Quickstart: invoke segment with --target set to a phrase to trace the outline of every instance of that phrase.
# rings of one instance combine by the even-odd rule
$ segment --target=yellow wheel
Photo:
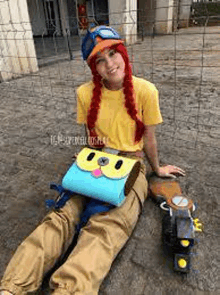
[[[183,247],[188,247],[190,243],[189,240],[181,240],[180,243]]]
[[[178,260],[178,266],[181,268],[186,268],[187,265],[187,261],[184,259],[182,258]]]

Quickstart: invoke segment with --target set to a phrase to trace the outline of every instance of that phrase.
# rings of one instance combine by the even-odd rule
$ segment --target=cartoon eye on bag
[[[62,186],[66,189],[76,193],[107,202],[117,206],[121,205],[125,199],[125,197],[130,191],[139,173],[141,164],[140,161],[103,152],[94,150],[85,147],[78,155],[76,161],[67,172],[62,181]]]

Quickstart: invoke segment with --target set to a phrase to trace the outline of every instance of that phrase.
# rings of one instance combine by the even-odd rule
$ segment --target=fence
[[[208,1],[202,2],[196,1],[192,3],[191,10],[191,21],[198,25],[198,24],[203,25],[207,24],[205,23],[207,22],[212,25],[219,24],[220,20],[219,15],[220,9],[220,5],[219,1],[214,2],[206,2]]]
[[[147,79],[156,84],[160,91],[161,104],[164,120],[168,127],[167,135],[190,148],[195,148],[197,144],[202,144],[214,146],[218,145],[218,118],[219,114],[217,102],[218,94],[218,80],[220,63],[219,58],[219,26],[208,26],[209,22],[203,22],[203,25],[180,29],[176,29],[171,33],[163,36],[155,32],[155,7],[151,7],[154,11],[149,22],[152,28],[152,33],[144,34],[142,28],[147,26],[143,16],[146,10],[138,11],[138,25],[134,23],[130,25],[140,28],[136,35],[136,42],[128,47],[133,66],[134,74]],[[2,72],[12,73],[14,77],[18,76],[21,78],[1,83],[1,95],[3,100],[10,96],[12,101],[21,97],[22,104],[35,106],[40,105],[46,109],[53,108],[64,117],[68,114],[70,116],[75,105],[73,93],[77,86],[90,78],[90,73],[88,67],[81,59],[80,46],[83,35],[70,35],[75,29],[68,28],[64,36],[56,29],[51,37],[47,37],[44,33],[39,37],[34,37],[35,48],[31,47],[32,37],[31,29],[37,25],[33,23],[29,26],[27,15],[23,22],[21,9],[18,5],[19,18],[15,18],[10,2],[5,0],[0,2],[2,8],[4,3],[5,10],[1,9],[1,46],[2,56],[1,61],[3,65],[7,58],[10,59],[10,66],[4,65]],[[25,63],[28,64],[25,78],[16,74],[16,68],[25,68]],[[172,23],[176,22],[179,18],[173,14]],[[7,21],[4,21],[4,13],[8,12]],[[169,19],[157,21],[160,23],[169,22]],[[203,14],[203,18],[210,19],[210,15]],[[116,25],[121,29],[125,24]],[[219,2],[209,4],[214,4],[218,7]],[[181,9],[176,7],[175,13]],[[70,23],[77,23],[76,19]],[[126,10],[126,14],[132,13]],[[55,24],[55,18],[52,23]]]
[[[205,224],[205,231],[200,244],[199,274],[192,273],[189,277],[179,277],[166,270],[160,248],[160,235],[158,228],[160,224],[159,209],[148,202],[149,209],[144,212],[138,228],[125,255],[129,252],[130,258],[125,258],[120,269],[115,266],[116,271],[110,274],[110,280],[103,284],[104,294],[127,294],[128,290],[132,294],[160,294],[162,289],[167,294],[182,294],[183,290],[186,294],[199,294],[203,291],[210,291],[217,294],[219,284],[218,267],[218,223],[219,217],[218,206],[219,184],[219,127],[220,107],[219,102],[220,88],[219,84],[220,70],[220,27],[218,22],[212,22],[210,13],[198,15],[193,12],[191,3],[176,0],[169,6],[151,1],[139,1],[136,10],[123,4],[119,10],[112,8],[112,0],[100,10],[94,5],[94,13],[89,14],[88,23],[93,24],[108,22],[118,29],[127,42],[129,54],[135,75],[146,79],[154,83],[160,92],[160,105],[164,122],[158,128],[158,141],[161,162],[178,165],[187,171],[187,175],[181,180],[186,194],[199,203],[199,216]],[[58,180],[72,160],[72,155],[79,150],[84,143],[84,129],[76,125],[76,88],[91,78],[90,70],[81,57],[80,47],[84,32],[77,16],[76,5],[69,5],[74,1],[0,0],[0,97],[1,105],[0,154],[1,188],[0,192],[1,208],[0,274],[3,272],[11,254],[24,237],[29,234],[44,215],[44,200],[48,198],[48,183]],[[219,2],[216,2],[217,12],[214,19],[219,20]],[[58,5],[67,2],[66,6]],[[110,12],[106,13],[107,7]]]

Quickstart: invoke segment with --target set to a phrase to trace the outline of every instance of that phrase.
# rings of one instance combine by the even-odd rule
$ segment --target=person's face
[[[110,49],[108,48],[103,51],[99,53],[98,54],[96,60],[96,67],[97,71],[103,79],[106,85],[109,89],[117,89],[122,87],[124,79],[125,73],[125,63],[121,54],[114,49]]]

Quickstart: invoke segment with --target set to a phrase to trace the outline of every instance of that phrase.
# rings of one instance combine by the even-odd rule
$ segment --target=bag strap
[[[76,226],[76,231],[78,234],[81,229],[88,221],[91,216],[97,213],[100,213],[107,212],[111,209],[115,208],[115,206],[99,200],[93,199],[88,198],[89,201],[88,201],[84,210],[81,215],[80,219],[80,223]],[[59,192],[59,197],[57,201],[51,200],[47,200],[45,201],[46,205],[47,208],[52,209],[59,209],[63,207],[70,198],[73,193],[73,192],[66,190],[60,185],[53,183],[50,184],[50,189],[53,189]]]
[[[55,190],[59,192],[59,196],[58,200],[55,201],[50,199],[45,201],[46,205],[46,207],[50,209],[54,208],[55,209],[59,209],[63,207],[70,198],[70,197],[73,193],[73,192],[66,190],[60,185],[54,184],[56,183],[51,183],[49,188]]]
[[[81,229],[81,228],[85,226],[91,216],[98,213],[102,213],[107,212],[111,209],[115,208],[115,205],[110,204],[99,200],[87,198],[89,199],[89,202],[87,203],[85,208],[81,215],[80,219],[80,223],[76,226],[76,231],[78,235]]]

